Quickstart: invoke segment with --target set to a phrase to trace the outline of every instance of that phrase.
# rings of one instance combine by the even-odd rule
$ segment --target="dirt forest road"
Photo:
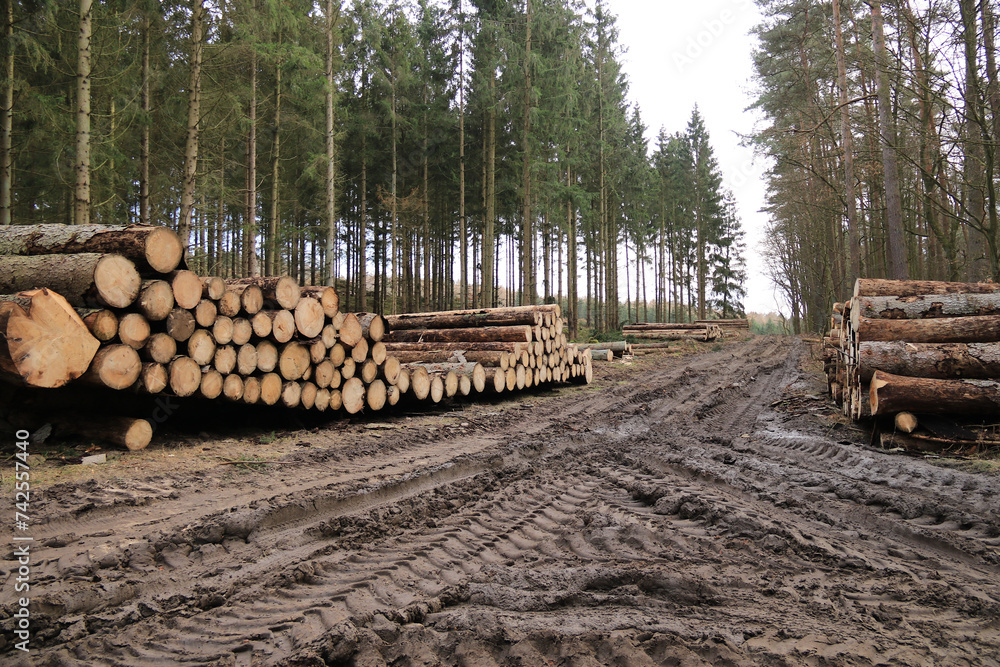
[[[406,416],[381,417],[381,429],[355,425],[285,435],[300,446],[262,472],[237,472],[224,465],[193,474],[177,472],[144,477],[140,456],[133,475],[113,483],[64,483],[36,501],[31,654],[13,651],[7,617],[0,663],[14,665],[474,665],[1000,665],[1000,478],[989,474],[867,448],[859,431],[838,421],[810,364],[808,346],[792,338],[754,337],[687,356],[656,355],[598,368],[595,385],[546,391],[518,399],[443,409],[438,420],[408,427]],[[0,563],[9,593],[14,562]]]

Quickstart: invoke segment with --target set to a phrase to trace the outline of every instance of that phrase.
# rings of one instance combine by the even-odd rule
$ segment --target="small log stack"
[[[955,450],[964,452],[995,444],[998,439],[993,427],[985,426],[1000,421],[1000,284],[858,279],[852,299],[834,305],[830,330],[823,340],[823,358],[830,393],[846,415],[855,420],[875,417],[875,439],[885,445],[923,451]]]
[[[394,332],[379,313],[340,313],[338,293],[331,287],[302,286],[287,276],[225,280],[188,271],[183,264],[183,246],[175,233],[165,228],[40,225],[0,227],[0,381],[72,392],[98,387],[142,395],[160,394],[318,411],[377,411],[409,394],[432,401],[490,391],[511,391],[550,382],[591,381],[592,360],[566,341],[558,305],[396,315]],[[102,438],[137,450],[145,447],[152,432],[132,419],[108,420]]]
[[[722,328],[713,321],[703,321],[695,323],[646,323],[623,326],[623,335],[640,340],[662,341],[683,340],[693,340],[703,342],[715,341],[723,336]]]
[[[567,342],[560,308],[557,304],[489,309],[447,311],[393,315],[386,318],[390,331],[384,339],[387,351],[407,363],[450,363],[454,368],[428,368],[431,384],[426,398],[435,399],[433,378],[452,369],[459,377],[470,376],[472,393],[483,391],[496,393],[523,389],[550,383],[570,382],[589,383],[593,378],[592,359],[582,348]],[[485,383],[481,389],[469,364],[481,366],[485,375]],[[414,391],[418,399],[423,393],[423,373]],[[448,395],[450,385],[445,381],[444,391]]]

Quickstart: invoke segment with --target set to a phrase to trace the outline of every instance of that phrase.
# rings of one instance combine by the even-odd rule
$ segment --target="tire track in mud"
[[[786,339],[757,338],[722,350],[670,361],[627,383],[555,397],[531,413],[530,429],[516,419],[498,433],[394,450],[389,462],[358,458],[342,478],[290,476],[295,493],[221,502],[188,521],[134,538],[148,557],[95,568],[87,575],[123,579],[117,599],[88,599],[92,608],[61,609],[53,603],[52,637],[34,664],[160,665],[180,661],[196,664],[392,664],[577,664],[655,664],[684,661],[694,664],[806,664],[882,658],[907,663],[993,664],[981,656],[997,655],[998,579],[989,511],[997,512],[997,482],[875,452],[805,431],[769,406],[788,392],[807,393],[799,365],[804,346],[789,347]],[[919,497],[938,512],[908,516],[897,510]],[[56,581],[72,563],[51,564],[53,594],[69,595]],[[945,487],[920,494],[922,483],[935,482]],[[362,482],[365,474],[385,474],[379,483]],[[156,504],[135,510],[146,521]]]

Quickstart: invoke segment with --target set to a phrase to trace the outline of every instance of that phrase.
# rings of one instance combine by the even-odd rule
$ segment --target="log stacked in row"
[[[512,391],[555,382],[590,382],[592,378],[592,360],[589,354],[567,341],[559,305],[531,306],[400,314],[387,317],[390,332],[384,339],[388,351],[413,371],[430,363],[428,370],[432,376],[445,372],[449,364],[456,369],[477,363],[485,370],[487,390],[494,392]]]
[[[996,422],[1000,414],[1000,285],[991,283],[962,283],[927,281],[858,280],[852,300],[834,305],[830,333],[824,338],[824,359],[830,393],[851,419],[877,417],[878,437],[886,444],[924,450],[940,449],[943,445],[980,446],[997,438],[982,425]]]
[[[640,340],[664,341],[681,340],[691,340],[707,342],[717,340],[723,336],[722,328],[713,321],[706,321],[697,323],[646,323],[623,326],[623,335]]]

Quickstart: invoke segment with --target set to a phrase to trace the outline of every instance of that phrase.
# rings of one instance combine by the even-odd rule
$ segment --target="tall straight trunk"
[[[358,238],[358,302],[359,312],[367,312],[366,265],[367,197],[367,160],[366,156],[367,144],[367,134],[362,132],[361,180],[360,208]]]
[[[278,228],[280,189],[280,134],[281,112],[281,64],[280,58],[275,71],[275,99],[272,147],[271,184],[269,220],[265,258],[265,275],[271,276],[276,275],[276,258],[278,250]]]
[[[149,204],[150,192],[150,144],[151,122],[150,70],[151,21],[148,15],[143,19],[143,47],[141,69],[141,108],[143,116],[143,122],[140,141],[139,190],[139,224],[150,225],[151,219]]]
[[[428,88],[425,84],[423,92],[424,112],[423,124],[424,130],[422,141],[422,148],[423,186],[422,201],[423,235],[422,244],[423,278],[421,284],[422,305],[426,309],[430,308],[432,281],[431,274],[431,248],[429,210],[429,162],[428,149],[429,139],[428,134],[429,130],[427,106],[428,102]]]
[[[839,99],[841,118],[841,135],[844,164],[844,178],[850,260],[849,279],[861,278],[860,253],[860,237],[857,224],[857,205],[854,188],[854,169],[853,140],[848,101],[848,89],[841,17],[841,0],[833,0],[833,15],[835,31],[836,55],[838,74]]]
[[[203,0],[191,0],[191,58],[189,75],[188,104],[185,150],[178,233],[184,246],[188,245],[192,218],[197,168],[200,113],[201,74],[203,52],[204,10]]]
[[[486,135],[487,149],[485,154],[486,184],[486,205],[484,231],[483,236],[482,263],[483,307],[494,307],[496,300],[496,293],[494,288],[495,236],[496,201],[495,167],[496,155],[496,74],[491,70],[489,84],[489,107],[487,111],[487,127]]]
[[[577,217],[575,213],[571,196],[568,196],[566,205],[567,213],[567,253],[568,257],[567,278],[567,308],[569,316],[569,335],[573,339],[578,338],[579,310],[578,277],[579,269],[578,265],[577,226]],[[567,189],[571,189],[573,181],[571,165],[567,164]],[[569,153],[567,149],[567,162],[569,159]]]
[[[997,68],[995,36],[996,25],[990,3],[984,0],[981,4],[983,31],[983,50],[985,54],[987,78],[986,98],[992,118],[992,124],[987,124],[984,114],[980,114],[980,128],[984,138],[986,199],[986,213],[989,218],[988,229],[992,231],[989,236],[991,278],[995,280],[1000,279],[1000,250],[997,246],[1000,241],[997,237],[997,232],[1000,227],[998,216],[995,179],[997,150],[1000,139],[1000,85]]]
[[[247,142],[246,197],[246,208],[244,224],[245,236],[244,240],[245,274],[252,277],[258,275],[258,267],[256,247],[257,224],[256,220],[257,208],[257,175],[256,158],[257,146],[256,129],[257,93],[257,54],[252,51],[250,62],[250,96],[248,112],[249,130]]]
[[[523,155],[522,168],[523,200],[522,223],[522,279],[523,285],[522,304],[534,303],[536,293],[533,244],[534,239],[531,200],[531,163],[530,136],[531,126],[530,117],[532,86],[531,71],[532,15],[531,0],[525,0],[526,18],[526,28],[524,66],[524,104],[522,128],[522,151]]]
[[[459,79],[459,232],[460,266],[460,280],[461,292],[460,307],[464,309],[469,308],[468,263],[468,247],[466,225],[465,194],[465,116],[464,93],[465,86],[464,71],[464,1],[460,1],[460,10]]]
[[[964,97],[965,128],[963,180],[965,193],[965,205],[968,217],[967,266],[967,279],[971,281],[986,280],[990,275],[990,263],[987,258],[987,231],[985,227],[985,196],[983,190],[984,175],[983,171],[984,155],[979,118],[978,51],[979,51],[975,0],[960,0],[959,5],[963,29],[963,42],[966,70]]]
[[[399,236],[397,228],[398,211],[397,182],[398,171],[397,166],[397,146],[396,91],[396,82],[394,77],[391,86],[391,141],[392,145],[391,152],[392,163],[391,184],[391,234],[393,257],[392,304],[391,314],[396,314],[400,289],[400,263],[402,259],[402,255],[399,245]]]
[[[0,226],[11,224],[12,157],[13,84],[14,71],[13,44],[13,8],[14,0],[2,0],[3,5],[2,28],[3,39],[0,48],[0,70],[4,79],[3,89],[0,95]]]
[[[90,224],[91,184],[90,168],[91,164],[91,74],[92,0],[79,0],[79,26],[77,42],[76,107],[76,150],[74,167],[75,175],[75,183],[73,213],[73,224]]]
[[[886,79],[889,65],[886,51],[880,0],[874,0],[871,4],[876,65],[875,70],[879,109],[879,121],[886,196],[886,222],[888,273],[892,279],[908,279],[909,273],[907,263],[902,214],[902,207],[899,182],[898,162],[895,143],[895,134],[890,123],[890,93]]]
[[[326,242],[326,269],[324,277],[325,284],[335,286],[335,275],[333,267],[334,247],[336,239],[335,199],[335,142],[334,127],[335,117],[334,94],[336,82],[334,76],[335,44],[335,31],[334,0],[326,0],[325,101],[325,133],[326,155],[325,204]]]

